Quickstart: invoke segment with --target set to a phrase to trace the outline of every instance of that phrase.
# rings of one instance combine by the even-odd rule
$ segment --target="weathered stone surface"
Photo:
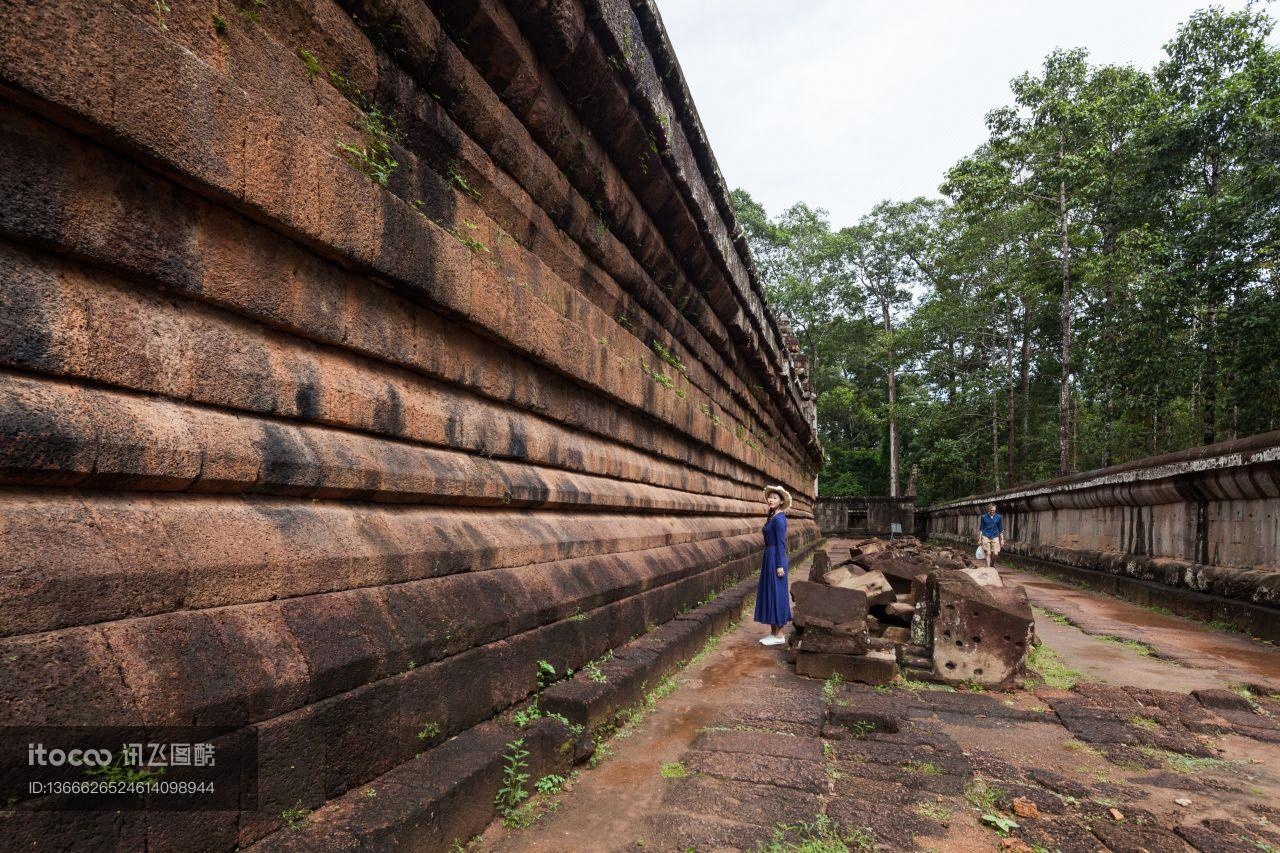
[[[844,681],[855,681],[874,685],[891,683],[897,674],[896,661],[892,653],[872,652],[862,655],[829,654],[817,652],[807,652],[802,647],[797,658],[797,674],[825,680],[832,675],[839,675]]]
[[[790,552],[816,540],[811,491],[819,458],[810,394],[790,336],[765,307],[723,186],[678,72],[655,77],[650,52],[665,42],[656,19],[645,18],[627,70],[609,63],[615,15],[598,2],[566,16],[537,4],[278,3],[216,28],[208,5],[70,2],[11,10],[0,42],[0,486],[0,565],[0,703],[11,723],[220,722],[260,735],[262,809],[205,820],[70,817],[42,838],[56,845],[76,834],[101,848],[162,849],[448,847],[489,820],[504,738],[482,726],[532,695],[538,660],[574,669],[661,623],[671,623],[604,664],[618,692],[634,699],[650,673],[669,671],[733,618],[751,583],[699,605],[759,569],[760,484],[781,482],[792,491]],[[374,105],[397,126],[387,181],[370,180],[362,118]],[[526,733],[535,766],[564,768],[553,736]],[[300,833],[281,833],[280,812],[299,803],[316,811]],[[584,697],[582,719],[607,719],[611,700]],[[304,49],[326,73],[308,74]],[[376,778],[377,800],[359,795]]]
[[[988,587],[1004,587],[1003,582],[998,572],[995,568],[982,567],[961,569],[961,572],[973,579],[979,586]]]
[[[860,591],[866,595],[868,605],[884,604],[896,601],[896,594],[893,588],[882,574],[877,571],[871,571],[864,574],[850,577],[840,583],[843,588]]]
[[[1280,587],[1274,567],[1280,559],[1280,543],[1274,527],[1280,505],[1280,432],[1272,432],[1125,463],[916,511],[923,535],[973,548],[977,519],[986,503],[997,502],[1005,520],[1007,541],[1002,556],[1011,561],[1047,562],[1070,579],[1147,605],[1165,608],[1177,614],[1210,621],[1223,621],[1253,636],[1280,641]]]
[[[810,652],[818,652],[838,654],[865,654],[868,650],[868,635],[864,625],[862,630],[852,630],[850,626],[842,626],[835,628],[826,628],[815,625],[808,625],[794,645],[795,649]]]
[[[1020,588],[983,588],[963,573],[942,571],[930,575],[927,593],[927,606],[932,628],[934,672],[937,677],[949,682],[975,681],[985,685],[1008,685],[1021,676],[1025,666],[1025,659],[1034,636],[1034,619],[1024,590]]]
[[[864,630],[867,611],[867,596],[861,591],[806,582],[794,582],[790,590],[794,601],[793,613],[795,625],[802,627],[812,625],[830,628],[838,626],[854,632]]]

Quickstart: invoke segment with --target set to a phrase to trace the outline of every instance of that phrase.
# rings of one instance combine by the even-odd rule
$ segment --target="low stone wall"
[[[0,724],[211,724],[253,732],[260,753],[257,809],[122,822],[83,813],[58,824],[67,848],[232,850],[281,830],[287,814],[320,807],[490,719],[533,693],[539,659],[565,672],[590,660],[759,568],[764,484],[783,483],[795,496],[789,545],[799,550],[819,535],[810,513],[819,453],[810,394],[793,335],[770,314],[678,66],[651,4],[593,0],[547,4],[402,0],[211,0],[203,2],[60,0],[9,4],[0,36],[0,608]],[[6,809],[0,822],[13,848],[57,844]]]
[[[1280,640],[1280,460],[1280,432],[1273,432],[939,505],[917,511],[917,532],[924,537],[975,544],[979,516],[987,502],[996,502],[1005,519],[1008,554],[1074,573],[1121,594],[1202,618],[1225,621],[1256,636]]]
[[[915,497],[821,497],[816,500],[814,506],[814,517],[823,536],[890,536],[893,532],[893,523],[900,525],[899,533],[909,535],[915,530]]]

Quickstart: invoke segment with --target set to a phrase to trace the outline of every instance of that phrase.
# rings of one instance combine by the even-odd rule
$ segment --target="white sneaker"
[[[784,637],[776,637],[772,635],[761,640],[762,645],[769,646],[785,645],[787,641]]]

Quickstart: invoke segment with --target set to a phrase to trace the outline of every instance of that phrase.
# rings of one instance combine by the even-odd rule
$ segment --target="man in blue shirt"
[[[987,567],[991,566],[994,558],[999,552],[1003,544],[1004,536],[1003,520],[995,504],[988,504],[986,513],[980,516],[979,546],[983,549]]]

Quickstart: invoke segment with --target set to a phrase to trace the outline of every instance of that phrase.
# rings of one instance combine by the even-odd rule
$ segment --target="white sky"
[[[774,216],[798,200],[829,210],[835,227],[850,225],[880,200],[935,195],[947,168],[986,139],[983,117],[988,110],[1011,102],[1008,82],[1026,70],[1039,71],[1044,57],[1055,48],[1087,47],[1094,64],[1130,64],[1149,69],[1164,56],[1162,48],[1192,11],[1211,5],[1205,0],[845,0],[658,0],[659,8],[728,186],[745,188]],[[1228,10],[1244,7],[1244,0],[1224,0]]]

